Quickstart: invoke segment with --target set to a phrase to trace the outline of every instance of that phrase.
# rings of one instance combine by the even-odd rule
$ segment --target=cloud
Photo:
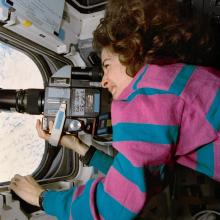
[[[1,69],[0,74],[2,74],[3,75],[0,83],[0,87],[4,89],[17,89],[38,88],[43,88],[43,82],[41,74],[38,68],[34,62],[26,55],[18,51],[14,50],[10,50],[10,52],[3,54],[5,53],[0,53],[0,55],[4,55],[1,58]]]
[[[43,156],[45,146],[45,142],[37,136],[37,133],[35,127],[36,118],[40,118],[38,116],[16,113],[7,113],[1,112],[0,115],[0,159],[1,163],[0,170],[0,182],[8,181],[14,174],[19,173],[23,175],[31,174],[39,165]],[[35,63],[26,55],[20,52],[0,44],[0,88],[7,89],[16,89],[39,88],[43,88],[43,81],[39,70]]]

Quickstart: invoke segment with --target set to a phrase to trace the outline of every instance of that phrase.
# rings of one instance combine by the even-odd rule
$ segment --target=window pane
[[[0,112],[0,117],[0,182],[4,182],[10,180],[14,174],[18,173],[22,175],[32,174],[36,170],[40,163],[43,156],[45,144],[43,140],[38,137],[35,128],[36,119],[41,117],[40,116],[36,116],[14,112]],[[7,89],[16,89],[39,88],[43,88],[43,82],[42,77],[35,63],[26,55],[14,49],[10,48],[6,45],[0,43],[0,88]]]

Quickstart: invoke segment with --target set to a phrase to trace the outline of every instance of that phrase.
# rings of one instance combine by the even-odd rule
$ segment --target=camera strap
[[[49,143],[53,146],[58,146],[59,141],[61,136],[64,124],[66,116],[66,103],[64,102],[62,102],[58,111],[56,115],[54,125],[52,130],[51,135],[49,139]]]

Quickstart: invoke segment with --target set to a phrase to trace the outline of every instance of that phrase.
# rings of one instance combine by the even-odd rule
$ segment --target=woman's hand
[[[70,134],[68,134],[61,136],[60,143],[60,145],[61,145],[72,150],[73,150],[82,156],[84,156],[88,150],[89,148],[87,145],[82,142],[79,138],[74,135]],[[50,137],[50,133],[52,130],[53,126],[53,122],[51,120],[49,123],[49,132],[44,131],[41,126],[41,122],[38,118],[36,125],[36,129],[39,137],[44,139],[44,140],[48,141]]]
[[[39,197],[40,195],[44,190],[34,179],[32,176],[23,176],[16,174],[11,180],[11,182],[9,188],[15,192],[18,196],[27,202],[35,206],[39,206]]]
[[[39,137],[47,141],[49,141],[51,130],[52,132],[53,122],[51,121],[49,121],[49,132],[44,131],[42,128],[42,124],[40,120],[38,118],[36,124],[36,129]]]
[[[85,144],[80,140],[80,139],[73,135],[63,135],[60,140],[60,144],[63,146],[73,150],[82,156],[84,156],[88,150],[90,148]]]

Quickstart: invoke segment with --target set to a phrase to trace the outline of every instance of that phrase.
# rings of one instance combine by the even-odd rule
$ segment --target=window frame
[[[61,55],[56,54],[56,53],[45,48],[5,28],[0,25],[0,42],[1,42],[23,53],[29,57],[37,66],[43,78],[44,89],[48,84],[50,76],[60,68],[65,65],[73,65],[73,63],[68,59]],[[45,150],[41,162],[36,170],[32,174],[35,179],[41,184],[50,183],[64,180],[70,180],[77,176],[79,169],[79,162],[78,155],[70,150],[65,148],[55,148],[45,141]],[[50,169],[59,152],[60,152],[62,160],[66,158],[70,161],[72,160],[71,166],[73,169],[69,174],[61,175],[56,176],[56,172],[48,178],[44,178],[46,174]],[[0,185],[0,190],[9,185],[11,182],[2,182]],[[65,162],[61,160],[57,162],[57,166],[60,170]],[[63,172],[58,170],[58,173]],[[64,155],[68,155],[66,157]],[[58,163],[62,162],[62,164]]]

